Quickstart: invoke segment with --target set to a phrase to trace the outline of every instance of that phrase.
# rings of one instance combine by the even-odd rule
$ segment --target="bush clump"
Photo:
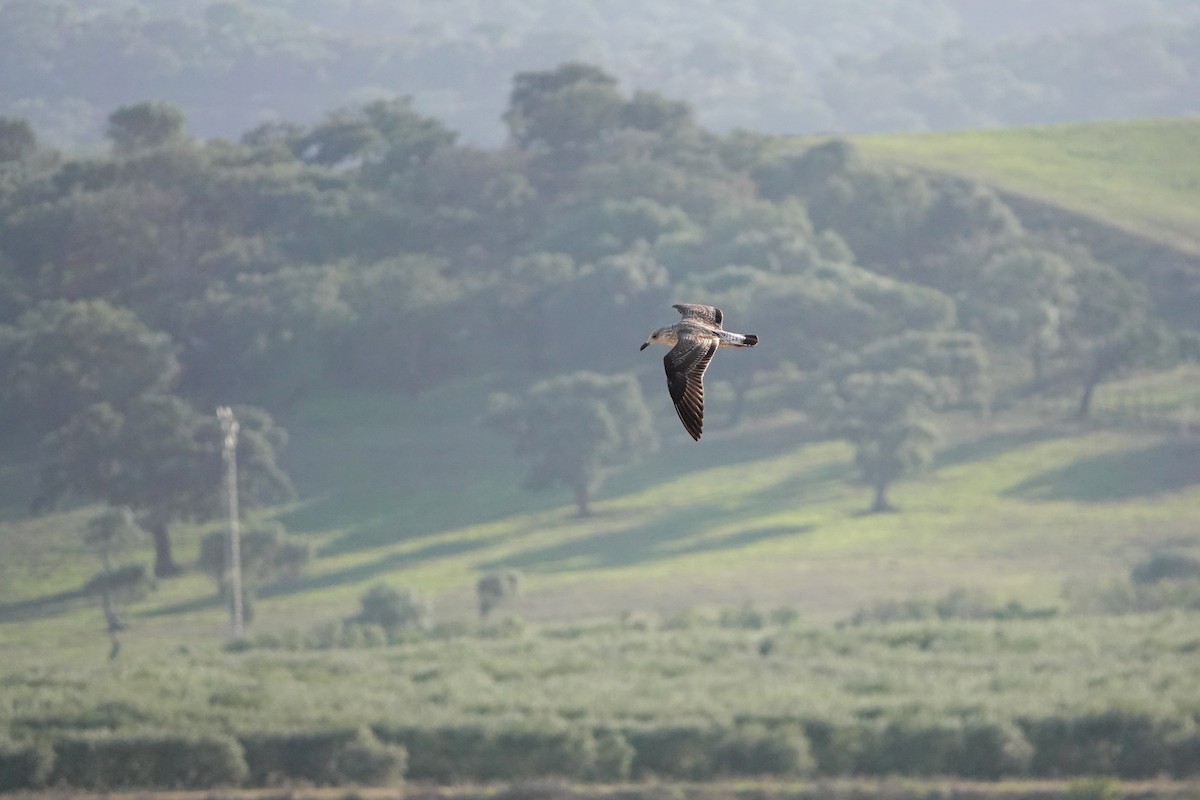
[[[426,630],[430,625],[431,607],[429,603],[408,590],[400,590],[381,584],[375,584],[360,599],[360,612],[346,622],[364,625],[377,625],[389,634],[406,629]]]
[[[479,726],[463,725],[432,729],[410,728],[381,728],[378,732],[381,739],[402,744],[410,755],[408,775],[415,779],[449,782],[468,780],[526,781],[551,776],[582,780],[617,780],[628,777],[634,751],[618,731],[605,731],[596,733],[585,727],[561,728],[557,727],[493,730]]]
[[[247,768],[240,745],[232,738],[220,736],[187,736],[174,734],[144,735],[92,735],[61,739],[54,744],[54,769],[49,781],[89,790],[104,790],[120,788],[205,789],[239,784],[246,778]]]
[[[34,744],[19,744],[0,741],[0,793],[34,789],[44,787],[53,769],[54,752],[51,747]]]
[[[369,728],[324,731],[252,735],[242,739],[251,785],[272,786],[300,780],[323,786],[347,784],[384,785],[397,782],[406,774],[407,752],[402,746],[381,742]]]
[[[754,724],[724,731],[716,742],[713,757],[713,766],[716,773],[723,775],[762,776],[802,776],[811,774],[814,770],[816,763],[810,751],[808,742],[803,730],[796,726],[781,726],[770,729],[762,725]]]
[[[1036,776],[1063,776],[1097,774],[1109,774],[1124,778],[1148,778],[1171,769],[1173,759],[1172,744],[1177,731],[1169,724],[1142,714],[1112,711],[1075,717],[1054,716],[1021,722],[1033,750],[1029,771]]]

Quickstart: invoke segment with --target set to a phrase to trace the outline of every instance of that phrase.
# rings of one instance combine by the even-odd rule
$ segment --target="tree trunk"
[[[150,529],[155,549],[155,560],[154,575],[159,578],[167,578],[176,576],[182,573],[182,569],[174,559],[172,553],[167,523],[157,521],[150,525]]]
[[[123,630],[125,626],[117,615],[110,591],[105,590],[101,592],[101,599],[102,609],[106,619],[107,626],[107,630],[110,634],[114,634],[118,631]]]
[[[890,503],[887,498],[887,483],[881,482],[874,485],[874,497],[872,506],[870,510],[871,513],[880,513],[893,511],[894,507]]]
[[[1079,406],[1076,412],[1076,418],[1081,420],[1088,418],[1095,389],[1099,381],[1089,376],[1084,385],[1084,390],[1081,397]]]
[[[1084,384],[1083,391],[1076,414],[1077,419],[1086,419],[1089,415],[1095,389],[1106,374],[1105,365],[1101,355],[1095,355],[1089,369],[1084,378]]]

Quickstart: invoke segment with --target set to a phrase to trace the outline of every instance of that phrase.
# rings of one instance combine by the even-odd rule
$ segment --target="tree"
[[[342,368],[359,383],[374,386],[396,387],[413,396],[470,368],[473,358],[479,358],[478,348],[488,341],[482,330],[470,327],[483,321],[462,308],[467,282],[454,280],[445,274],[446,261],[422,255],[412,255],[378,262],[357,268],[344,284],[343,298],[355,317],[349,328],[349,342],[342,354]]]
[[[183,383],[191,396],[203,396],[211,400],[231,396],[259,402],[286,405],[297,400],[323,377],[330,361],[331,343],[341,343],[341,334],[349,324],[353,313],[341,297],[342,273],[332,267],[285,267],[266,274],[242,273],[233,281],[212,283],[200,298],[188,303],[181,314],[182,341],[186,343],[182,356],[186,366]]]
[[[1071,286],[1079,302],[1066,327],[1066,348],[1075,363],[1082,389],[1076,416],[1081,419],[1088,417],[1095,389],[1101,382],[1122,370],[1135,365],[1153,363],[1164,358],[1167,351],[1169,338],[1161,323],[1153,317],[1144,288],[1131,283],[1113,268],[1086,258],[1076,264]]]
[[[437,120],[417,113],[407,99],[376,100],[360,108],[336,111],[305,133],[286,131],[286,140],[297,157],[307,162],[333,167],[356,161],[362,162],[364,179],[380,184],[397,175],[406,174],[415,166],[428,160],[439,150],[453,145],[457,135]],[[257,138],[270,133],[272,128],[259,130]]]
[[[921,471],[931,460],[938,433],[928,419],[929,409],[937,393],[934,383],[923,373],[910,369],[898,369],[890,372],[866,372],[850,374],[835,384],[827,385],[816,405],[815,413],[829,435],[849,441],[855,447],[855,462],[864,481],[873,488],[874,494],[870,512],[875,513],[894,510],[887,496],[888,487],[900,478]]]
[[[128,155],[147,148],[157,147],[170,142],[179,140],[183,137],[185,120],[184,113],[177,107],[164,101],[146,101],[121,107],[110,113],[106,134],[118,154]]]
[[[360,599],[361,608],[357,615],[350,618],[347,622],[369,625],[378,625],[389,633],[405,629],[423,629],[429,626],[430,604],[407,589],[398,590],[383,584],[375,584]]]
[[[500,605],[511,600],[520,594],[522,577],[520,572],[512,569],[502,569],[484,575],[477,582],[476,587],[481,617],[485,619],[489,616],[490,612]]]
[[[557,150],[594,141],[617,125],[624,101],[616,88],[617,80],[597,67],[572,61],[549,71],[525,72],[515,75],[508,109],[503,116],[511,136],[518,148]]]
[[[550,327],[547,323],[547,309],[550,298],[555,290],[577,277],[578,271],[574,260],[566,254],[538,251],[512,260],[496,284],[497,310],[501,317],[492,324],[514,331],[510,338],[524,355],[526,368],[533,371],[545,368],[547,347],[550,342]]]
[[[906,369],[921,373],[930,381],[934,391],[929,400],[930,407],[936,410],[973,409],[985,414],[990,405],[991,395],[986,349],[976,334],[959,331],[908,331],[898,335],[878,340],[863,348],[853,357],[832,368],[847,371],[869,371],[878,373]]]
[[[605,376],[588,372],[579,372],[539,382],[520,399],[505,395],[493,395],[488,419],[493,425],[514,438],[518,455],[530,462],[525,487],[536,490],[562,485],[573,490],[579,516],[591,514],[590,499],[602,483],[606,471],[632,462],[642,453],[657,447],[657,436],[637,381],[630,375]]]
[[[44,462],[34,509],[51,507],[69,494],[103,499],[111,504],[131,507],[153,538],[156,554],[154,572],[157,577],[171,577],[183,571],[173,558],[168,526],[176,521],[213,519],[223,513],[221,445],[222,436],[216,417],[196,413],[182,398],[166,395],[146,395],[131,401],[123,411],[103,402],[87,407],[43,442]],[[236,408],[242,432],[238,439],[239,491],[243,507],[282,501],[294,495],[291,483],[275,459],[287,438],[264,411],[250,407]]]
[[[1065,321],[1074,313],[1075,295],[1070,283],[1073,270],[1069,261],[1057,253],[1027,246],[999,251],[982,264],[976,289],[968,294],[963,305],[964,315],[993,342],[1025,348],[1029,355],[1035,381],[1043,380],[1047,358],[1061,346]]]
[[[620,200],[604,200],[598,203],[586,202],[559,210],[549,218],[534,244],[535,249],[551,252],[567,253],[581,262],[588,262],[607,256],[620,254],[640,242],[653,244],[662,237],[683,235],[695,228],[681,209],[666,207],[646,197]]]
[[[179,367],[170,338],[145,326],[131,311],[113,306],[102,300],[81,301],[53,300],[40,303],[22,315],[11,328],[0,326],[0,391],[20,417],[33,422],[41,434],[65,424],[69,418],[95,403],[105,402],[119,410],[140,394],[168,392],[179,374]]]
[[[130,509],[110,507],[89,519],[83,533],[84,545],[101,559],[103,570],[87,582],[84,590],[86,594],[99,596],[108,631],[114,637],[114,647],[119,647],[114,634],[126,627],[117,613],[118,605],[141,595],[151,582],[143,564],[127,564],[118,568],[114,564],[114,558],[130,549],[141,541],[146,533],[137,524]]]
[[[244,590],[243,600],[246,620],[253,619],[253,600],[258,589],[273,581],[293,578],[299,574],[311,558],[311,550],[306,544],[290,540],[282,524],[275,521],[241,532],[241,565]],[[229,540],[226,532],[216,531],[202,538],[197,566],[215,582],[222,597],[231,597],[228,580]]]
[[[75,161],[64,166],[54,182],[66,190],[39,202],[22,204],[7,218],[4,247],[26,292],[35,299],[104,299],[116,305],[135,309],[147,320],[149,309],[161,310],[160,320],[170,321],[172,315],[162,308],[166,297],[177,298],[180,285],[186,285],[193,254],[184,243],[198,226],[189,219],[181,192],[151,183],[117,183],[109,173],[114,172],[114,163],[81,164]]]

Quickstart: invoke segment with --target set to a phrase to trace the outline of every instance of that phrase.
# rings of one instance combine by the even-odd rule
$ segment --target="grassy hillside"
[[[1150,119],[946,133],[869,136],[854,139],[867,156],[967,175],[993,184],[1005,190],[1035,197],[1096,218],[1120,228],[1142,232],[1193,252],[1200,251],[1200,159],[1200,117],[1169,119]]]
[[[1055,603],[1065,582],[1115,579],[1161,546],[1200,550],[1200,441],[1137,427],[1047,427],[1010,420],[947,419],[946,440],[933,470],[893,491],[901,514],[864,515],[869,492],[855,482],[849,450],[842,444],[805,444],[796,423],[780,417],[712,433],[700,446],[682,440],[661,407],[666,446],[648,461],[610,477],[589,518],[579,520],[564,494],[523,492],[507,444],[474,423],[468,392],[459,387],[411,400],[389,396],[347,397],[312,403],[287,423],[293,435],[287,461],[304,499],[276,513],[295,534],[312,542],[318,557],[299,581],[269,590],[259,604],[255,630],[301,629],[352,614],[364,589],[379,581],[412,588],[435,600],[438,621],[471,618],[476,577],[496,567],[517,567],[527,578],[518,612],[530,619],[576,619],[639,611],[668,614],[693,605],[790,605],[815,624],[841,619],[872,599],[938,594],[963,585],[1034,605]],[[0,524],[0,644],[24,660],[107,650],[99,611],[72,593],[99,565],[76,544],[87,508],[27,520],[11,510]],[[224,635],[224,615],[209,579],[194,574],[165,583],[132,611],[128,647],[158,649]],[[1182,370],[1102,387],[1096,402],[1101,419],[1131,412],[1131,396],[1180,421],[1200,404],[1200,370]],[[194,559],[201,528],[179,529],[179,558]],[[17,494],[21,472],[6,471],[6,493]]]

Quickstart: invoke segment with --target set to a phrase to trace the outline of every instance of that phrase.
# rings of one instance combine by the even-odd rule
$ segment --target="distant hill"
[[[1175,119],[1146,119],[948,133],[901,134],[857,137],[853,141],[868,157],[981,180],[996,188],[1028,229],[1068,231],[1098,257],[1120,267],[1128,277],[1147,286],[1161,314],[1178,326],[1200,329],[1200,315],[1195,312],[1200,299],[1200,162],[1193,155],[1200,150],[1200,116]]]
[[[311,122],[335,107],[387,96],[411,96],[420,110],[444,120],[472,143],[497,144],[505,134],[500,119],[514,74],[574,61],[597,64],[619,78],[627,89],[659,92],[691,103],[704,123],[715,130],[752,129],[785,134],[959,129],[1200,112],[1194,88],[1200,80],[1200,11],[1195,4],[1073,0],[1057,3],[933,0],[780,4],[766,0],[736,3],[582,1],[565,8],[547,0],[439,3],[368,0],[185,3],[181,2],[4,0],[0,5],[0,114],[29,118],[55,144],[95,143],[101,136],[107,114],[122,104],[157,98],[180,105],[197,135],[233,137],[264,121]]]
[[[1129,232],[1156,240],[1200,255],[1200,161],[1195,156],[1200,150],[1200,116],[1174,119],[1145,119],[947,133],[929,133],[856,137],[855,142],[867,156],[969,176],[987,182],[1011,195],[1051,204]]]

